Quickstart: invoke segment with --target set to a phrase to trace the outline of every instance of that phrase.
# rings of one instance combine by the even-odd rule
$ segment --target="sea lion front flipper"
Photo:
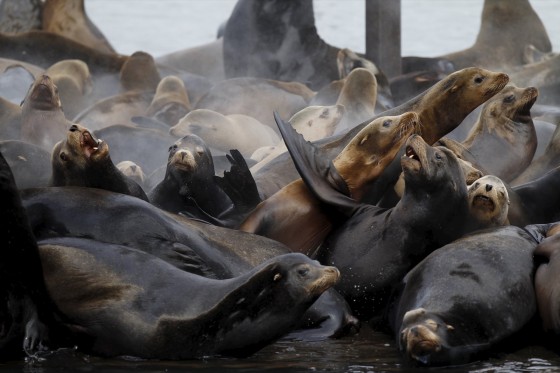
[[[224,171],[223,177],[218,176],[214,176],[215,182],[228,196],[232,201],[237,211],[242,212],[250,211],[255,208],[257,204],[261,202],[261,198],[255,181],[243,156],[237,149],[231,149],[229,154],[225,154],[231,165],[229,171]]]
[[[348,196],[348,188],[345,182],[337,171],[332,161],[321,156],[320,149],[304,139],[291,125],[280,118],[279,114],[275,110],[274,117],[287,148],[291,156],[297,170],[303,180],[312,193],[322,202],[336,209],[347,216],[351,216],[361,204]]]

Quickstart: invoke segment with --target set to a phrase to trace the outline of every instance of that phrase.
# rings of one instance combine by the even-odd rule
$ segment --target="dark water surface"
[[[392,338],[388,335],[373,331],[365,325],[357,335],[342,338],[311,342],[307,341],[281,340],[263,349],[250,357],[241,359],[211,358],[189,361],[139,361],[132,359],[106,359],[85,355],[71,349],[60,350],[41,359],[31,359],[0,364],[0,372],[19,371],[33,373],[60,372],[149,372],[349,372],[436,372],[440,373],[463,372],[560,372],[560,355],[542,346],[534,345],[523,347],[512,352],[498,352],[483,360],[460,366],[427,368],[410,366],[399,354]]]

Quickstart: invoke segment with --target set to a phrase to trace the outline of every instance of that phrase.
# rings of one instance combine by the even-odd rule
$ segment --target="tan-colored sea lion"
[[[516,67],[525,64],[524,57],[525,48],[531,45],[544,52],[550,52],[552,47],[549,37],[543,23],[531,5],[529,0],[485,0],[482,11],[480,28],[475,43],[467,49],[439,56],[454,63],[456,70],[472,66],[477,66],[492,70],[499,70],[509,73],[514,71]]]
[[[272,113],[277,110],[281,116],[289,118],[298,111],[309,105],[309,101],[316,94],[303,84],[296,82],[288,82],[252,77],[240,77],[225,80],[217,83],[202,97],[195,103],[193,109],[207,109],[216,111],[224,115],[235,114],[242,114],[250,116],[278,131]],[[246,99],[252,97],[251,101]]]
[[[231,149],[238,149],[245,157],[249,157],[259,147],[279,144],[280,138],[276,132],[256,119],[250,116],[242,114],[234,114],[224,115],[216,111],[208,109],[196,109],[191,111],[186,115],[175,125],[170,127],[169,132],[172,136],[179,138],[188,134],[194,134],[203,139],[215,155],[222,153],[226,153]]]
[[[510,202],[507,188],[501,179],[493,175],[485,175],[472,183],[467,189],[468,195],[470,218],[469,224],[471,230],[500,226],[509,224],[508,215]]]
[[[311,255],[322,242],[335,224],[336,218],[330,215],[322,208],[322,204],[307,187],[303,179],[297,179],[260,203],[238,228],[243,231],[259,234],[276,240],[285,244],[293,250]],[[370,185],[393,159],[410,134],[418,129],[419,119],[417,113],[406,113],[399,116],[376,118],[361,130],[333,161],[333,165],[342,179],[334,181],[344,194],[353,199],[360,200]],[[280,122],[279,126],[284,125],[293,129],[290,125]]]
[[[363,68],[354,68],[345,78],[344,83],[338,98],[336,104],[344,106],[345,110],[344,116],[340,124],[336,128],[335,134],[344,133],[358,124],[374,116],[378,92],[377,93],[378,86],[376,77],[370,70]]]
[[[21,139],[30,143],[38,145],[50,152],[53,147],[60,139],[65,137],[67,131],[72,124],[65,116],[62,109],[62,105],[57,89],[52,80],[48,75],[42,75],[36,79],[34,83],[30,88],[22,106],[21,123]]]
[[[314,105],[306,107],[293,115],[288,121],[296,131],[302,135],[305,140],[309,141],[313,141],[327,137],[332,135],[345,114],[345,106],[336,103],[335,105],[325,106]],[[257,171],[267,163],[278,155],[288,150],[287,149],[282,139],[276,146],[266,148],[267,153],[256,164],[251,167],[252,174]],[[250,157],[256,160],[255,153],[264,148],[258,148]]]
[[[395,108],[382,112],[383,116],[390,116],[399,115],[408,111],[415,111],[420,118],[422,136],[429,145],[434,143],[458,126],[470,112],[500,91],[509,81],[508,75],[500,72],[495,72],[475,67],[471,67],[452,73],[418,96]],[[270,196],[284,186],[299,177],[289,156],[285,155],[280,155],[255,174],[255,180],[263,197]],[[333,159],[342,149],[370,121],[365,121],[343,135],[334,136],[316,142],[323,157]],[[370,194],[371,202],[375,204],[388,188],[392,187],[401,171],[398,161],[385,169],[384,176],[379,178]],[[372,119],[382,114],[377,114]]]
[[[126,176],[130,178],[140,185],[145,191],[149,191],[146,186],[147,178],[141,166],[133,161],[124,160],[116,164],[116,167]]]
[[[183,80],[174,75],[168,75],[161,79],[157,87],[156,92],[149,107],[146,110],[145,115],[159,120],[171,126],[177,124],[179,120],[192,110],[192,107]]]
[[[84,0],[45,0],[42,9],[42,30],[63,36],[102,52],[111,53],[117,53],[107,39],[91,20],[88,16],[85,9]]]
[[[68,118],[73,118],[90,104],[88,97],[93,89],[93,84],[91,75],[88,67],[86,63],[80,60],[73,59],[71,60],[62,60],[49,67],[45,72],[53,81],[56,86],[57,86],[65,115]]]
[[[478,120],[462,143],[488,173],[492,174],[507,182],[511,181],[525,169],[531,162],[537,147],[537,137],[530,111],[538,96],[538,91],[535,87],[519,88],[513,85],[508,85],[484,104]]]

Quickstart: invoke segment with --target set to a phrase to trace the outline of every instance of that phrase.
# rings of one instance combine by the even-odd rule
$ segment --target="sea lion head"
[[[25,110],[28,108],[37,110],[48,111],[53,111],[62,110],[62,104],[59,96],[58,89],[49,75],[43,74],[37,78],[31,86],[22,104],[22,109]]]
[[[66,139],[58,142],[54,147],[51,156],[51,161],[53,174],[53,178],[52,182],[57,186],[64,185],[83,185],[88,168],[93,164],[103,162],[110,160],[108,144],[102,140],[97,138],[86,128],[78,124],[72,124],[68,130]]]
[[[468,196],[470,212],[471,217],[475,220],[478,226],[485,227],[490,227],[499,226],[507,224],[507,220],[510,202],[506,187],[501,179],[493,175],[485,175],[477,180],[468,187]]]
[[[422,193],[426,192],[430,193],[436,191],[443,193],[443,190],[450,191],[458,196],[466,195],[466,184],[465,177],[458,159],[456,155],[449,149],[442,146],[431,146],[426,143],[421,136],[413,133],[408,139],[405,145],[405,152],[401,158],[401,165],[406,186],[405,191],[405,195],[410,190],[417,190]]]
[[[407,312],[404,316],[399,341],[399,349],[404,352],[406,357],[423,365],[429,365],[438,354],[443,354],[447,348],[447,334],[455,329],[452,326],[444,323],[438,316],[430,314],[423,308],[419,308]]]
[[[185,182],[196,176],[197,180],[206,179],[211,179],[215,173],[214,165],[211,152],[205,142],[198,136],[193,134],[189,134],[176,141],[169,149],[168,162],[168,170],[171,167],[179,178]]]

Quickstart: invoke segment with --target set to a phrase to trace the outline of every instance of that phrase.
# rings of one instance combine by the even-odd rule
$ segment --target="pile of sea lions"
[[[216,41],[156,58],[143,50],[129,56],[119,54],[85,14],[84,0],[0,1],[0,194],[7,217],[1,227],[4,237],[0,259],[0,356],[6,361],[74,345],[86,354],[172,360],[225,356],[246,357],[282,338],[320,339],[349,337],[365,324],[392,335],[407,364],[429,366],[454,365],[484,358],[523,338],[555,345],[560,335],[560,257],[560,159],[558,155],[558,60],[542,23],[528,0],[484,0],[480,33],[473,47],[437,58],[403,56],[403,74],[390,78],[361,54],[324,43],[314,26],[313,1],[239,0]]]

